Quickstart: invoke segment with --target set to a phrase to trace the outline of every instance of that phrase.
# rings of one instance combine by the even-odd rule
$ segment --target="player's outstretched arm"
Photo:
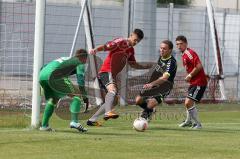
[[[131,62],[128,62],[131,67],[135,69],[148,69],[152,67],[154,65],[152,64],[148,63],[150,64],[146,64],[142,65],[144,64],[138,64],[140,63],[129,61]]]
[[[94,48],[95,49],[90,49],[89,52],[89,54],[95,55],[97,52],[104,51],[105,49],[105,45],[100,45]]]
[[[168,80],[169,76],[169,74],[165,72],[162,77],[160,77],[156,80],[152,82],[151,83],[152,86],[156,86],[160,85]]]

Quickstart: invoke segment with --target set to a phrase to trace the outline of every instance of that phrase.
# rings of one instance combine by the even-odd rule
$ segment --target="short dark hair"
[[[84,49],[78,49],[77,51],[76,49],[75,57],[79,57],[77,58],[81,57],[86,58],[88,55],[87,51]]]
[[[182,41],[186,43],[187,43],[187,38],[185,36],[181,35],[179,35],[178,37],[177,35],[176,41]]]
[[[169,40],[165,40],[160,43],[163,43],[165,44],[168,45],[169,49],[173,49],[173,43]]]
[[[144,34],[142,30],[140,29],[134,29],[133,33],[135,33],[138,37],[141,41],[144,37]]]

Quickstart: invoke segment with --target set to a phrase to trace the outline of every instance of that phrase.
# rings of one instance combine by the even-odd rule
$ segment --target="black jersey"
[[[176,59],[172,56],[167,59],[162,59],[162,57],[160,56],[157,63],[154,68],[153,71],[153,72],[149,81],[150,82],[154,81],[163,76],[164,73],[168,73],[169,75],[168,81],[172,82],[173,84],[176,73],[177,69],[177,64]]]

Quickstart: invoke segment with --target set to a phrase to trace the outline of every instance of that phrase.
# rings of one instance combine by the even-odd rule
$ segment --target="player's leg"
[[[88,130],[82,126],[79,122],[78,117],[82,104],[80,97],[76,96],[75,95],[72,99],[72,101],[70,105],[69,109],[71,113],[71,117],[70,128],[74,128],[82,132],[84,132]]]
[[[146,113],[151,112],[154,111],[150,108],[148,108],[147,98],[143,97],[139,95],[135,98],[136,105],[140,106],[143,110],[143,112],[148,112]]]
[[[117,93],[117,88],[115,84],[113,83],[110,84],[106,87],[108,91],[105,97],[105,104],[104,102],[103,106],[105,109],[104,119],[107,120],[111,118],[115,119],[119,117],[119,115],[114,112],[113,111],[114,103]]]
[[[49,121],[54,111],[54,109],[56,106],[56,104],[61,96],[59,93],[59,95],[57,94],[49,87],[47,79],[46,81],[40,81],[41,87],[43,88],[45,97],[46,99],[46,103],[42,119],[42,121],[41,125],[40,130],[47,131],[52,131],[52,130],[49,125]]]
[[[202,127],[198,117],[198,113],[197,109],[195,105],[195,101],[189,98],[188,97],[185,101],[185,105],[188,111],[190,117],[195,123],[194,122],[193,127],[197,128],[201,128]]]
[[[79,87],[74,85],[68,78],[64,78],[63,84],[68,93],[67,95],[72,98],[69,109],[71,114],[70,128],[74,128],[82,132],[86,132],[88,130],[82,126],[79,122],[78,117],[81,107],[83,103],[82,103],[80,98],[81,94],[81,90],[80,92]],[[78,96],[76,95],[77,93],[78,95]]]
[[[184,105],[186,109],[186,118],[180,125],[179,123],[179,127],[191,127],[192,125],[192,120],[189,109],[193,109],[192,108],[194,104],[194,100],[188,97],[192,94],[193,94],[195,89],[194,89],[195,87],[190,86],[188,89],[188,95],[185,99],[185,101]]]
[[[153,114],[153,109],[159,104],[162,102],[161,98],[159,96],[155,97],[147,98],[142,97],[139,95],[138,95],[135,100],[136,100],[136,105],[139,105],[142,109],[143,107],[143,113],[142,111],[141,117],[146,118],[144,119],[150,120],[151,118],[152,112]]]
[[[185,101],[184,106],[185,104],[186,112],[186,118],[180,125],[179,123],[179,127],[191,127],[192,125],[192,120],[189,109],[191,109],[193,107],[194,103],[194,101],[188,98],[186,98]]]
[[[102,126],[102,124],[98,121],[97,121],[99,116],[103,115],[105,112],[105,108],[101,105],[97,111],[95,113],[89,120],[88,118],[87,125],[90,126]],[[107,91],[104,89],[106,89],[105,86],[104,87],[99,79],[100,85],[102,87],[101,92],[102,97],[105,97]]]
[[[205,86],[190,86],[188,90],[188,95],[186,99],[185,100],[185,106],[188,112],[186,120],[181,124],[178,126],[182,127],[191,126],[191,118],[195,123],[192,127],[196,129],[202,128],[202,126],[200,122],[198,116],[198,112],[195,103],[199,101],[202,97],[206,88]]]
[[[200,101],[203,96],[204,92],[205,92],[206,86],[196,86],[196,90],[195,88],[194,94],[193,94],[188,97],[189,99],[193,99],[194,101],[193,109],[191,110],[189,110],[190,117],[194,120],[195,123],[194,123],[192,128],[194,129],[198,129],[202,128],[202,124],[201,124],[199,119],[198,112],[196,105],[196,103]]]
[[[101,107],[103,107],[105,110],[104,119],[107,120],[111,118],[115,119],[119,117],[119,115],[112,111],[113,107],[114,100],[117,94],[117,88],[115,83],[115,79],[113,77],[111,72],[104,72],[99,74],[99,77],[101,85],[103,85],[107,91],[105,98],[105,102],[104,103]]]
[[[89,119],[88,118],[87,125],[90,126],[102,126],[102,124],[97,120],[100,115],[104,114],[105,110],[106,109],[102,106],[100,106],[100,107],[96,113]]]

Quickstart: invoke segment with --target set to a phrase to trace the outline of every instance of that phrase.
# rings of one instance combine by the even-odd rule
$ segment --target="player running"
[[[85,49],[77,50],[75,56],[71,58],[69,57],[62,57],[58,59],[52,61],[43,67],[40,73],[40,84],[43,89],[46,100],[46,104],[45,109],[43,114],[41,126],[39,130],[44,131],[54,131],[49,125],[49,121],[60,98],[67,96],[71,97],[72,99],[70,106],[71,117],[70,128],[74,128],[82,132],[88,131],[78,121],[78,115],[80,111],[80,108],[82,104],[80,98],[82,92],[79,88],[74,86],[72,82],[68,78],[69,76],[76,73],[79,74],[83,74],[83,72],[78,72],[82,69],[75,69],[79,66],[83,67],[86,62],[87,57],[87,53]]]
[[[199,58],[196,52],[193,50],[187,47],[188,45],[187,40],[185,36],[179,35],[176,39],[176,44],[177,48],[181,51],[182,55],[182,61],[188,75],[185,77],[185,81],[190,83],[190,85],[188,89],[188,94],[185,100],[186,113],[187,115],[185,121],[178,126],[181,127],[191,127],[191,125],[193,129],[198,129],[202,128],[202,126],[198,118],[198,113],[196,107],[195,102],[199,102],[203,96],[204,93],[207,85],[207,80],[203,67]],[[193,124],[192,125],[191,119],[193,119],[195,123]]]
[[[119,117],[119,115],[112,111],[114,106],[114,101],[117,94],[116,76],[121,70],[125,65],[124,61],[120,60],[116,61],[112,62],[114,56],[117,55],[121,55],[125,56],[127,60],[131,67],[138,69],[146,69],[151,67],[150,65],[146,65],[144,66],[137,63],[135,57],[135,52],[133,47],[136,45],[143,39],[144,35],[143,31],[139,29],[135,29],[128,38],[118,38],[103,45],[101,45],[91,50],[90,49],[90,54],[94,55],[98,52],[103,51],[107,51],[109,52],[100,69],[98,76],[100,84],[106,91],[105,102],[93,116],[87,121],[87,125],[92,126],[100,126],[101,124],[97,121],[98,117],[104,113],[104,120],[106,120],[111,119],[109,118],[115,119]],[[120,69],[119,68],[115,70],[112,68],[117,68],[119,65]]]
[[[172,56],[173,44],[170,40],[165,40],[160,43],[160,56],[158,60],[157,64],[154,68],[153,72],[148,83],[146,83],[143,87],[143,91],[136,98],[136,105],[139,105],[143,110],[141,117],[145,118],[146,120],[150,120],[153,110],[156,106],[162,102],[162,98],[163,98],[169,94],[172,88],[177,69],[177,64],[176,59]],[[151,92],[151,94],[154,90],[154,95],[147,95],[147,92]]]

